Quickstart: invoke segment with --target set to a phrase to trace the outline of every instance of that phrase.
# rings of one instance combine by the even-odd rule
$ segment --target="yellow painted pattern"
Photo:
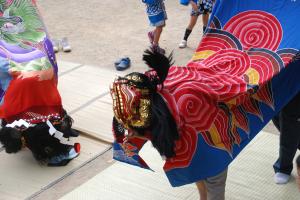
[[[218,148],[222,149],[226,149],[223,143],[222,142],[221,137],[220,139],[220,134],[214,124],[213,124],[211,128],[209,130],[210,135],[214,145]]]
[[[232,113],[232,122],[233,126],[232,127],[234,127],[234,125],[240,126],[239,125],[239,124],[237,120],[236,119],[235,115]],[[234,128],[232,128],[232,129],[233,129]]]
[[[193,61],[198,60],[205,59],[214,54],[215,52],[216,51],[209,50],[205,50],[203,51],[195,52],[192,58]]]
[[[260,77],[258,71],[253,68],[249,68],[246,72],[246,76],[247,75],[249,80],[249,84],[258,85]]]
[[[233,106],[231,105],[236,105],[236,98],[232,98],[234,99],[230,99],[230,100],[226,102],[226,105],[230,108]]]

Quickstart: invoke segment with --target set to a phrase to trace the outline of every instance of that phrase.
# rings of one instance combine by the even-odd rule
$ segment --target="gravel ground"
[[[131,70],[143,70],[145,66],[141,59],[143,51],[149,46],[147,32],[152,29],[149,25],[145,10],[145,6],[141,1],[125,0],[119,0],[115,1],[107,0],[91,0],[87,1],[83,0],[38,0],[38,5],[49,33],[52,38],[58,38],[67,37],[72,48],[72,53],[58,52],[57,59],[65,61],[94,65],[100,67],[114,68],[113,64],[116,59],[125,56],[129,56],[133,62]],[[188,62],[197,46],[202,35],[201,30],[202,28],[201,19],[190,37],[189,44],[189,48],[183,49],[178,49],[178,44],[181,40],[189,20],[190,7],[181,6],[177,1],[166,1],[166,6],[168,17],[167,24],[161,36],[161,46],[167,50],[167,54],[174,50],[174,57],[177,65],[183,65]]]

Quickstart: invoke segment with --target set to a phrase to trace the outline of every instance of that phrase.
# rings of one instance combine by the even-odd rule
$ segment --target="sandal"
[[[115,65],[115,66],[118,71],[122,71],[128,69],[130,66],[131,62],[129,58],[130,57],[124,57],[126,58],[122,58],[119,64]]]
[[[115,61],[114,64],[116,68],[118,64],[119,65],[123,59],[129,59],[129,57],[123,57],[125,58],[121,58]]]
[[[148,36],[151,46],[153,44],[154,40],[154,31],[150,31],[149,33],[148,31]]]

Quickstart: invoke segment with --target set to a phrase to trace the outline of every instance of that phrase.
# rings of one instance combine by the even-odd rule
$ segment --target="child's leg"
[[[201,200],[207,200],[207,191],[206,186],[204,181],[200,181],[196,182],[196,185],[199,193],[200,199]]]
[[[209,18],[209,13],[204,13],[202,16],[203,28],[203,32],[205,32],[208,22]]]
[[[212,11],[213,6],[214,2],[213,0],[202,0],[201,4],[200,5],[200,11],[202,14],[203,29],[203,33],[205,33],[206,28],[208,24],[209,16],[209,15]]]
[[[197,22],[198,16],[200,15],[196,14],[193,13],[190,18],[189,24],[188,25],[185,31],[183,39],[180,43],[179,46],[179,48],[185,48],[187,46],[187,42],[188,38],[190,35],[194,27]]]
[[[197,19],[200,14],[199,8],[197,4],[195,2],[191,1],[190,2],[190,3],[192,7],[191,16],[189,24],[187,28],[187,29],[192,30],[194,27],[197,21]]]
[[[197,22],[198,16],[194,15],[196,16],[191,16],[189,24],[187,28],[187,29],[192,30]]]
[[[194,27],[197,22],[198,16],[191,16],[189,24],[187,28],[186,29],[183,40],[187,41],[188,38]]]
[[[190,3],[192,7],[192,10],[190,14],[191,14],[190,20],[187,28],[186,29],[185,33],[184,38],[183,40],[187,41],[188,38],[194,27],[197,22],[198,17],[200,13],[199,8],[197,4],[195,2],[191,1]]]
[[[156,26],[156,27],[153,32],[154,33],[153,36],[154,36],[153,38],[153,42],[151,46],[152,50],[160,53],[161,54],[165,54],[165,50],[160,47],[159,44],[160,37],[163,30],[164,25],[160,25],[162,26]]]
[[[155,45],[159,45],[159,42],[160,38],[163,28],[163,26],[157,26],[154,30],[154,37],[153,44]]]
[[[202,15],[203,26],[207,26],[209,18],[209,13],[206,13]]]

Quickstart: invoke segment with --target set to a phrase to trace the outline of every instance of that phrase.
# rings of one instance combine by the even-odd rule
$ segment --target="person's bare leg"
[[[207,200],[207,191],[206,186],[204,182],[205,181],[198,181],[197,183],[196,181],[196,185],[199,193],[200,199],[201,200]]]
[[[153,32],[154,32],[154,37],[153,42],[151,47],[153,51],[155,51],[161,54],[165,54],[165,50],[160,47],[159,44],[160,37],[163,30],[164,25],[160,26],[157,26]]]
[[[185,31],[183,39],[180,43],[179,46],[179,48],[185,48],[187,45],[187,41],[192,31],[192,30],[197,22],[198,16],[191,16],[190,19],[189,23]]]
[[[204,14],[202,15],[203,29],[203,33],[205,33],[208,23],[209,18],[209,14]]]
[[[202,17],[203,26],[205,26],[206,27],[208,23],[209,18],[209,14],[203,14]]]
[[[192,30],[193,30],[194,27],[197,22],[198,16],[191,16],[189,24],[187,28],[187,29]]]
[[[163,26],[157,26],[154,31],[154,37],[153,44],[155,45],[159,45],[159,42],[160,38],[163,28]]]

